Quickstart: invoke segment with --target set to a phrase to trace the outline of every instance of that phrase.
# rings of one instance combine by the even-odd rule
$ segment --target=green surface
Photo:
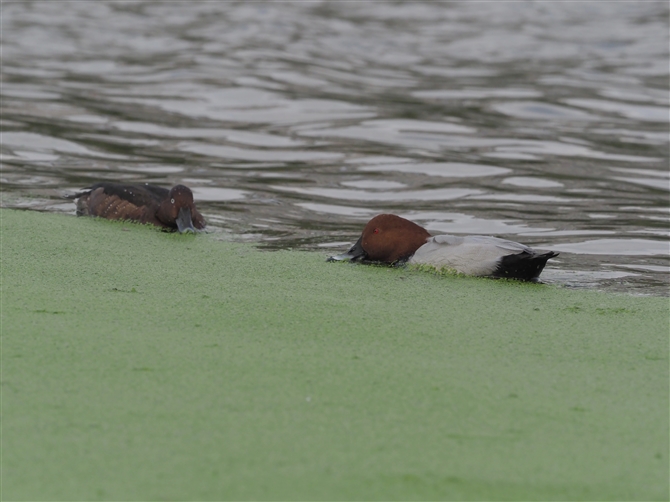
[[[187,236],[163,233],[148,227],[60,215],[2,210],[2,500],[369,499],[668,499],[668,299],[633,297],[485,279],[440,276],[418,271],[326,263],[324,253],[262,252],[251,246],[217,241],[214,235]]]

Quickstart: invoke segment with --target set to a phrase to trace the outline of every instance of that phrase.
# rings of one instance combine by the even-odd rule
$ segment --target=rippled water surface
[[[267,3],[182,2],[42,2],[2,3],[2,206],[74,213],[74,204],[61,198],[100,179],[190,185],[212,231],[222,238],[252,240],[267,248],[319,249],[325,254],[346,249],[372,215],[390,211],[417,221],[434,233],[491,234],[562,252],[542,274],[546,282],[644,294],[668,294],[670,235],[668,2],[406,3],[357,2]]]

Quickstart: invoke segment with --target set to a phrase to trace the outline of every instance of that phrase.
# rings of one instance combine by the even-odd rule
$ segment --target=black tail
[[[508,278],[526,281],[532,281],[538,278],[545,266],[548,260],[559,255],[559,253],[553,252],[548,252],[540,255],[524,251],[521,253],[504,256],[500,261],[496,270],[492,275],[499,278]]]
[[[83,189],[78,192],[72,194],[68,194],[62,195],[62,198],[69,200],[72,200],[77,199],[81,197],[90,193],[96,186],[95,185],[93,186],[87,187]]]
[[[89,191],[86,190],[72,194],[68,194],[62,195],[62,198],[65,199],[70,200],[74,200],[79,198],[84,195],[89,193]]]

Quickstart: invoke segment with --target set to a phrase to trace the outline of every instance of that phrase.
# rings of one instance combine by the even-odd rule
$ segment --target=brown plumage
[[[424,245],[431,234],[422,227],[411,221],[391,214],[381,214],[370,220],[364,229],[361,236],[361,245],[366,252],[369,260],[377,262],[392,263],[399,261],[405,261],[415,253],[417,249]],[[394,242],[395,246],[389,246],[387,242]]]
[[[102,182],[94,185],[76,195],[77,201],[77,216],[95,216],[113,220],[125,220],[154,225],[163,228],[181,232],[194,231],[205,227],[205,220],[195,207],[192,191],[188,187],[181,185],[177,185],[170,189],[147,184],[137,185]]]

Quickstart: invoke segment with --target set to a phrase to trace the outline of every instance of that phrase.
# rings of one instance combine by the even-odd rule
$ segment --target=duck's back
[[[409,263],[428,264],[439,268],[446,267],[467,275],[505,277],[527,280],[534,280],[540,275],[548,259],[555,257],[557,253],[551,252],[540,254],[531,248],[516,242],[489,236],[468,236],[438,235],[428,239],[425,245],[418,249],[411,259]]]
[[[92,186],[80,194],[77,203],[77,215],[95,216],[118,220],[131,220],[163,226],[155,217],[155,213],[162,199],[168,197],[169,190],[164,188],[151,185],[132,185],[102,182]]]

